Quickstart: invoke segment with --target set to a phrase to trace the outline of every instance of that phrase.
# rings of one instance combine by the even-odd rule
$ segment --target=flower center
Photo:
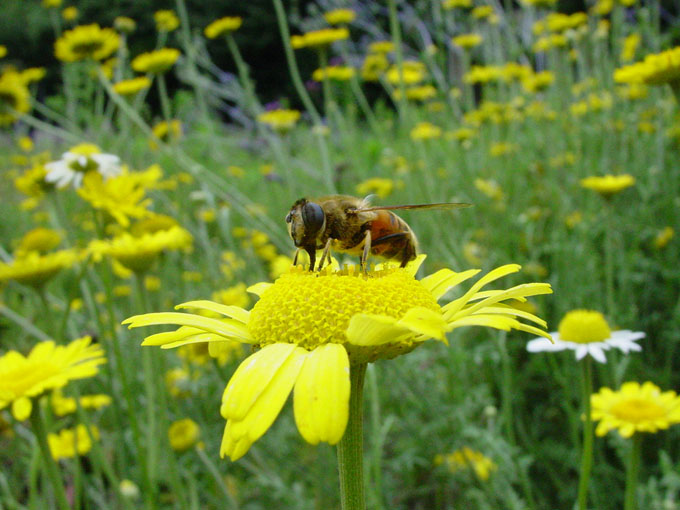
[[[16,95],[10,92],[6,92],[2,91],[0,94],[0,106],[3,106],[2,110],[6,110],[8,111],[17,109],[18,105],[18,99]]]
[[[87,41],[89,42],[78,43],[74,44],[72,48],[73,53],[81,57],[85,57],[93,54],[101,49],[103,45],[102,41]]]
[[[414,307],[425,307],[436,311],[440,309],[434,297],[412,276],[403,269],[391,269],[362,273],[356,266],[350,266],[338,272],[323,271],[319,274],[295,268],[281,276],[273,285],[264,292],[251,312],[248,327],[252,337],[260,346],[276,342],[294,343],[306,348],[312,348],[325,343],[346,343],[345,332],[353,315],[364,313],[385,315],[398,318]]]
[[[632,397],[621,401],[613,405],[610,410],[612,414],[624,421],[633,423],[642,422],[663,418],[667,414],[664,409],[655,402],[651,401],[647,398],[636,398]]]
[[[600,312],[589,310],[575,310],[567,313],[561,321],[558,328],[559,335],[562,340],[578,343],[586,343],[601,342],[611,337],[611,331],[604,317]]]

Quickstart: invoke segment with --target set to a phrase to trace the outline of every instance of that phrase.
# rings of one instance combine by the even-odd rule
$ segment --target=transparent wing
[[[465,203],[434,203],[430,204],[422,204],[404,205],[382,206],[365,207],[353,210],[356,213],[383,210],[401,210],[430,209],[451,210],[471,207],[473,204]]]

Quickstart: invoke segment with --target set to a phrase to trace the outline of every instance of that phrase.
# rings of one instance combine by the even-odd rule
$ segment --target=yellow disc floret
[[[254,341],[261,345],[277,342],[294,343],[309,350],[323,343],[345,343],[347,329],[351,318],[357,314],[377,314],[397,318],[403,317],[410,308],[423,307],[436,311],[441,310],[432,294],[404,270],[390,269],[365,274],[357,271],[323,272],[319,275],[300,270],[293,270],[283,275],[261,295],[260,299],[251,312],[248,330]]]
[[[590,343],[603,341],[611,337],[611,331],[604,317],[600,312],[589,310],[573,310],[565,315],[561,321],[558,328],[559,333],[561,340],[579,343]]]

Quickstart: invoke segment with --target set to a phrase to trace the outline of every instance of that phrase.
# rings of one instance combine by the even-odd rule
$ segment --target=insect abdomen
[[[389,259],[397,259],[402,260],[402,265],[416,257],[416,243],[415,236],[411,229],[405,221],[394,213],[390,211],[385,210],[383,211],[377,211],[377,216],[371,223],[371,233],[372,243],[371,252],[373,255],[383,257]]]

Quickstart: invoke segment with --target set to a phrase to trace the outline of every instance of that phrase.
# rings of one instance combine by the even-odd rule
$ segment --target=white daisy
[[[528,352],[554,352],[566,350],[574,350],[576,359],[580,360],[589,355],[602,364],[606,362],[605,351],[616,347],[626,354],[632,351],[641,351],[642,347],[635,342],[645,336],[644,332],[633,332],[629,330],[612,331],[601,313],[588,310],[575,310],[567,313],[560,323],[557,332],[551,333],[554,344],[544,338],[537,338],[528,342],[527,347]]]
[[[59,160],[45,164],[47,172],[45,178],[46,182],[54,183],[57,188],[63,188],[72,183],[75,189],[82,185],[83,176],[88,172],[95,171],[101,174],[105,179],[119,175],[122,170],[120,160],[118,156],[103,153],[95,144],[80,144],[65,152]]]

